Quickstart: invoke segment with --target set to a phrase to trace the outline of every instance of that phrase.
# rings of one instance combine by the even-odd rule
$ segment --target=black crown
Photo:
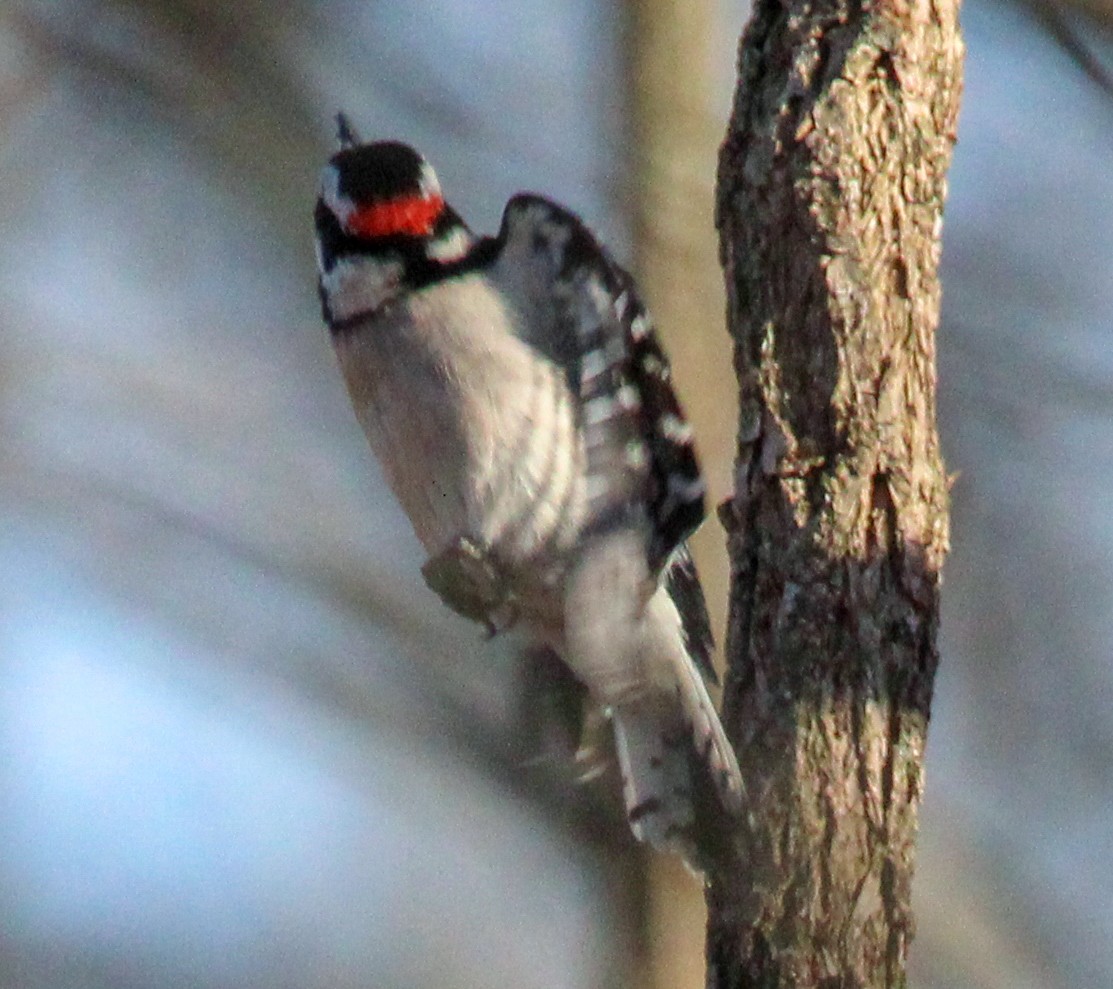
[[[345,148],[332,156],[331,163],[337,170],[339,178],[338,193],[356,204],[368,204],[418,192],[425,162],[422,156],[412,148],[400,142],[386,141]]]

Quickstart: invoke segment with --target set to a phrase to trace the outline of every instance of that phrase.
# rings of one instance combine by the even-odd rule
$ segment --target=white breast
[[[416,292],[337,340],[337,352],[359,418],[395,492],[430,555],[438,553],[458,536],[467,535],[497,549],[509,563],[525,562],[540,554],[566,550],[577,537],[584,518],[583,449],[571,395],[563,372],[512,333],[514,315],[479,274]]]

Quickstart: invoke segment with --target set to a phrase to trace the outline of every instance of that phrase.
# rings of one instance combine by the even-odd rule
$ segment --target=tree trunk
[[[939,313],[939,234],[961,84],[961,52],[956,1],[759,0],[740,47],[738,92],[720,160],[718,218],[741,403],[735,497],[722,510],[733,565],[724,715],[746,778],[749,812],[725,848],[708,888],[708,985],[712,987],[888,987],[904,985],[907,950],[913,928],[910,895],[925,740],[937,654],[940,568],[947,548],[947,487],[935,424],[935,331]]]

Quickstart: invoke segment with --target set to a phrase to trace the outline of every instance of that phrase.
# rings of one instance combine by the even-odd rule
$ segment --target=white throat
[[[321,271],[321,285],[332,319],[342,321],[373,312],[398,294],[404,275],[404,267],[401,261],[390,261],[372,257],[350,256],[336,261],[330,271]]]

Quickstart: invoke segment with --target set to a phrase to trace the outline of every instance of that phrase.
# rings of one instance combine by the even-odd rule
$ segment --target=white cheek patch
[[[330,271],[321,273],[321,284],[332,319],[341,321],[375,311],[397,294],[402,283],[404,271],[403,264],[398,261],[386,261],[362,257],[339,259]]]
[[[339,193],[339,170],[331,164],[322,169],[320,184],[320,195],[325,204],[342,225],[346,224],[355,207],[351,200]]]

